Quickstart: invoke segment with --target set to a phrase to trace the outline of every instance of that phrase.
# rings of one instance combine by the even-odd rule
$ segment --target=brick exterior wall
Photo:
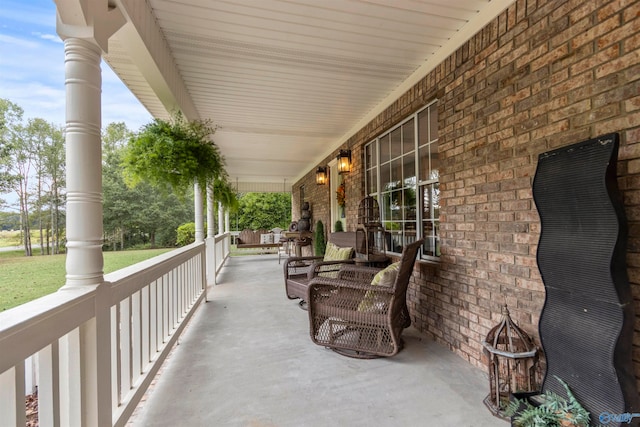
[[[357,204],[364,195],[363,145],[437,97],[439,118],[442,257],[438,264],[418,263],[408,295],[414,326],[473,364],[486,370],[480,342],[500,319],[500,308],[506,301],[516,322],[539,342],[537,326],[544,299],[544,289],[535,260],[541,224],[530,191],[539,153],[610,132],[621,133],[618,173],[629,225],[628,272],[635,301],[634,367],[640,389],[640,1],[518,0],[341,147],[352,149],[355,169],[346,178],[348,230],[355,229]],[[303,185],[314,210],[314,218],[329,223],[329,187],[317,187],[313,170],[293,188]]]

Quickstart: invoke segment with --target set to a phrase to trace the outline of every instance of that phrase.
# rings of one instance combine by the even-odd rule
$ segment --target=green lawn
[[[21,251],[15,252],[0,252],[0,312],[56,291],[65,283],[65,255],[25,257]],[[153,257],[172,249],[153,249],[151,250],[142,250],[104,253],[104,268],[105,274]]]

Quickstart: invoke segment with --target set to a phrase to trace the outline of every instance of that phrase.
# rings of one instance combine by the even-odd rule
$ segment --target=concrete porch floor
[[[404,332],[405,347],[397,356],[385,359],[360,360],[345,357],[312,343],[308,336],[308,314],[285,296],[282,269],[275,255],[229,257],[218,278],[218,285],[209,288],[209,302],[202,304],[181,338],[179,344],[161,369],[156,382],[130,421],[130,426],[240,426],[244,427],[355,426],[434,426],[507,427],[507,423],[492,416],[482,402],[488,391],[488,381],[484,372],[468,364],[453,353],[410,328]]]

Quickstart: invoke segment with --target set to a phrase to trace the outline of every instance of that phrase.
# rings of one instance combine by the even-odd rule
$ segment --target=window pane
[[[439,161],[438,144],[437,140],[430,145],[430,167],[429,180],[439,180]]]
[[[429,179],[429,145],[424,145],[419,150],[419,165],[420,171],[419,178],[421,181],[425,181]]]
[[[392,228],[389,228],[391,224],[390,219],[391,221],[391,207],[392,203],[391,198],[391,193],[383,193],[382,200],[380,204],[381,214],[385,221],[387,221],[385,228],[389,230]]]
[[[423,206],[422,209],[422,216],[423,220],[429,220],[433,218],[432,194],[430,185],[424,185],[426,186],[421,186]]]
[[[431,185],[432,191],[432,199],[433,213],[433,217],[434,219],[438,219],[440,215],[439,194],[439,183],[437,182]]]
[[[377,192],[377,168],[374,167],[368,171],[367,182],[367,194],[371,194]]]
[[[393,159],[401,155],[402,145],[401,128],[399,127],[391,132],[391,158]]]
[[[390,158],[389,134],[382,136],[379,141],[380,147],[380,163],[382,163],[387,162]]]
[[[391,163],[391,184],[394,189],[401,188],[402,176],[402,162],[401,164],[402,158],[395,159]]]
[[[418,118],[418,140],[419,146],[423,146],[429,142],[429,120],[428,109],[419,113]]]
[[[404,186],[411,186],[416,184],[415,169],[415,160],[414,156],[404,156],[403,159],[403,176]]]
[[[390,193],[390,201],[391,219],[394,221],[401,221],[403,218],[402,211],[403,203],[402,190],[396,190]]]
[[[404,201],[405,213],[404,218],[408,221],[415,221],[417,217],[416,215],[417,207],[416,191],[414,186],[413,188],[409,187],[404,189]],[[413,227],[415,231],[415,222]]]
[[[404,244],[406,245],[415,242],[417,237],[416,228],[416,223],[414,222],[408,222],[404,224]]]
[[[365,146],[365,166],[366,168],[370,168],[374,165],[376,164],[375,153],[375,147],[374,143],[371,143]]]
[[[381,190],[383,191],[387,191],[391,189],[390,178],[390,163],[387,163],[380,166],[380,180]]]
[[[402,235],[401,231],[396,230],[392,230],[390,233],[389,243],[390,243],[389,247],[389,251],[392,252],[401,253],[402,251],[403,244],[402,239]]]
[[[409,153],[415,150],[414,125],[414,121],[413,119],[402,125],[403,154]]]
[[[435,256],[436,252],[435,226],[434,221],[423,221],[423,234],[424,238],[423,249],[423,255]]]

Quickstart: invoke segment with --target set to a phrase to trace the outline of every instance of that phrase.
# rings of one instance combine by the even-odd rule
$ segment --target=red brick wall
[[[506,300],[515,321],[538,341],[537,324],[544,299],[544,289],[535,260],[540,225],[531,190],[538,153],[610,132],[619,132],[621,137],[618,171],[629,226],[628,271],[636,306],[634,357],[636,379],[640,376],[640,1],[569,1],[519,0],[461,47],[402,97],[343,145],[353,150],[356,169],[347,178],[347,192],[359,196],[347,198],[348,225],[354,227],[357,203],[363,195],[362,145],[432,100],[438,98],[440,150],[441,156],[442,256],[438,265],[418,263],[409,295],[414,325],[473,364],[485,368],[480,341],[500,318],[500,307]],[[308,189],[311,181],[304,179]]]

